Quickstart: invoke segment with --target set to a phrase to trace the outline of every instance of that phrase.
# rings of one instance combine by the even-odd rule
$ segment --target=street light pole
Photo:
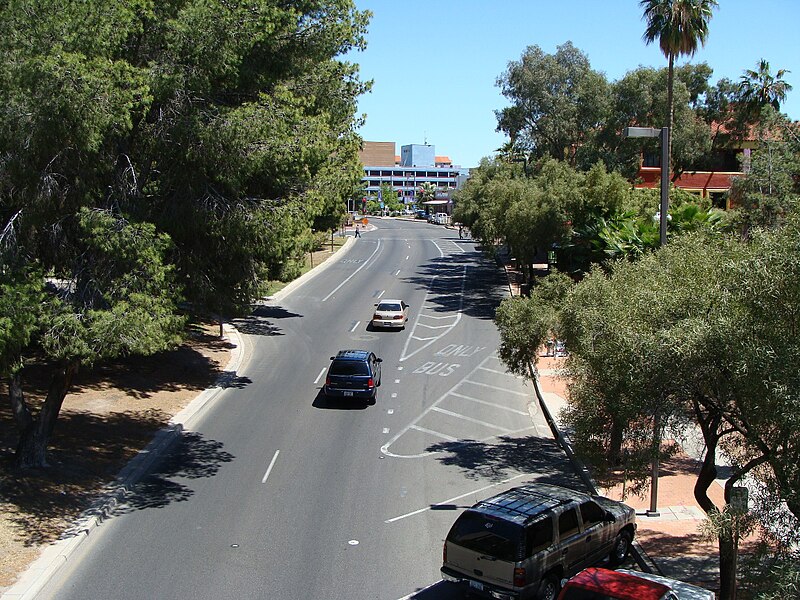
[[[661,178],[660,201],[660,247],[666,246],[667,241],[667,223],[669,204],[669,167],[670,129],[667,127],[663,127],[660,132],[661,151]]]
[[[654,137],[659,137],[661,145],[661,175],[660,198],[660,247],[666,245],[667,239],[667,225],[669,202],[669,148],[670,130],[667,126],[660,129],[645,127],[626,127],[623,131],[623,138]]]
[[[669,203],[669,166],[670,130],[668,126],[660,129],[641,127],[626,127],[623,131],[623,137],[659,137],[661,145],[661,171],[660,194],[660,209],[659,220],[660,224],[659,241],[662,248],[667,244],[667,226]],[[661,441],[661,417],[658,407],[654,415],[653,432],[653,457],[651,479],[650,508],[645,512],[649,516],[656,517],[660,516],[657,505],[658,485],[660,462],[659,458]]]

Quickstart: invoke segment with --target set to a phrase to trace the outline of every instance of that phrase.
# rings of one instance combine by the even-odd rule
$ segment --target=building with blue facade
[[[426,144],[411,144],[402,146],[400,155],[396,155],[395,142],[374,142],[364,141],[360,156],[364,171],[363,181],[366,196],[377,199],[381,186],[390,186],[407,206],[419,206],[417,198],[422,183],[432,183],[436,188],[436,199],[425,203],[434,206],[427,206],[432,212],[452,212],[452,193],[463,185],[468,176],[468,169],[453,165],[448,156],[436,156],[434,146]]]

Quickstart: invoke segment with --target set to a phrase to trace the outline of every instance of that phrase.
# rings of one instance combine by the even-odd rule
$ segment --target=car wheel
[[[617,566],[623,563],[627,559],[631,549],[632,537],[629,531],[623,531],[618,534],[611,552],[609,556],[609,561],[612,566]]]
[[[560,581],[552,572],[544,577],[539,587],[538,600],[556,600],[560,590]]]
[[[367,402],[370,405],[375,405],[376,403],[376,396],[372,396],[374,397],[369,398]]]

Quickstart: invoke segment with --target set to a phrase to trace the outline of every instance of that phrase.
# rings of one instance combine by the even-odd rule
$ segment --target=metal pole
[[[660,415],[657,410],[654,416],[653,441],[653,450],[654,454],[652,464],[650,500],[650,508],[646,512],[647,516],[654,517],[660,516],[657,505],[659,470],[659,460],[661,436],[660,425]]]
[[[661,164],[661,181],[660,224],[660,246],[665,246],[667,242],[667,221],[669,205],[669,149],[670,131],[668,127],[663,127],[661,131],[660,137],[662,149]]]

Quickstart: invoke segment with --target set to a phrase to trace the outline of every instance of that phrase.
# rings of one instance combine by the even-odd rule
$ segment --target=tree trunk
[[[18,431],[21,431],[30,426],[33,420],[31,413],[25,401],[22,388],[21,377],[19,373],[15,373],[10,376],[8,381],[9,397],[14,418]]]
[[[622,463],[622,448],[624,429],[622,425],[618,423],[616,419],[612,419],[610,436],[609,441],[608,460],[611,465],[618,466]]]
[[[733,536],[736,535],[730,530],[726,530],[718,536],[718,540],[720,555],[720,592],[717,600],[735,600],[736,596],[736,573],[737,551],[736,544]]]
[[[47,467],[47,443],[54,429],[60,410],[73,378],[78,369],[80,362],[76,360],[72,360],[65,365],[57,369],[53,375],[44,404],[36,419],[32,419],[20,430],[20,439],[17,447],[15,463],[16,467],[21,469],[43,467]]]
[[[717,476],[716,459],[716,451],[720,437],[719,432],[719,427],[721,423],[721,414],[704,414],[699,404],[695,402],[695,409],[697,420],[700,425],[706,446],[706,451],[695,483],[694,492],[695,499],[703,510],[708,514],[721,511],[709,497],[707,491],[714,482]],[[719,600],[735,600],[736,590],[736,565],[737,553],[736,542],[733,537],[734,533],[730,530],[718,533],[720,588]]]

